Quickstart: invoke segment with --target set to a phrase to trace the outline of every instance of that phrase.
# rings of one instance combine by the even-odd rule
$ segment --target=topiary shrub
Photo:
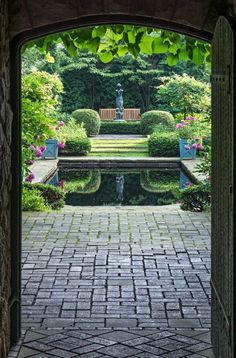
[[[160,133],[154,132],[150,137],[148,141],[148,145],[149,155],[153,157],[179,157],[179,143],[178,138],[176,133]]]
[[[39,183],[32,184],[28,183],[24,183],[24,188],[29,191],[36,190],[38,191],[45,201],[49,208],[56,210],[60,209],[64,206],[65,202],[65,193],[59,188],[52,185]]]
[[[100,130],[100,134],[141,134],[141,132],[140,121],[121,122],[111,121],[102,121],[101,124]]]
[[[208,208],[209,208],[211,201],[211,186],[208,184],[199,184],[197,185],[193,185],[187,188],[182,190],[180,193],[181,208],[182,210],[186,210],[194,212],[200,212]]]
[[[174,117],[173,117],[171,113],[165,111],[151,110],[153,111],[149,111],[142,114],[140,123],[141,129],[141,133],[144,134],[150,134],[154,131],[156,126],[158,125],[162,125],[164,127],[162,128],[170,129],[174,129],[175,123]]]
[[[91,150],[91,142],[87,136],[86,137],[82,137],[75,139],[69,139],[66,141],[66,145],[65,148],[67,152],[67,153],[75,155],[87,155]]]
[[[25,187],[23,187],[22,194],[22,210],[25,211],[46,211],[50,209],[50,208],[47,204],[45,199],[40,191],[35,189],[33,185],[29,184],[32,188]]]
[[[84,127],[88,136],[98,135],[100,128],[100,118],[99,114],[95,111],[91,109],[79,109],[72,112],[72,116],[76,121],[79,124],[83,124]]]

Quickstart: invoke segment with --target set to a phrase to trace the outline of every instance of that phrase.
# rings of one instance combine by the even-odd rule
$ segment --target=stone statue
[[[124,112],[123,103],[123,91],[122,87],[120,83],[117,84],[116,93],[116,117],[113,119],[118,120],[123,120],[123,110]]]
[[[119,201],[121,203],[124,199],[124,176],[120,174],[116,176],[116,185],[117,201]]]

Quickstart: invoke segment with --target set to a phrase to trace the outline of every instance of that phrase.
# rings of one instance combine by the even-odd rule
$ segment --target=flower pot
[[[182,159],[196,159],[196,148],[192,147],[192,146],[195,142],[194,140],[190,141],[192,140],[183,139],[179,139],[180,157]]]
[[[58,156],[58,140],[56,139],[49,139],[45,141],[46,150],[42,153],[42,159],[56,159]]]

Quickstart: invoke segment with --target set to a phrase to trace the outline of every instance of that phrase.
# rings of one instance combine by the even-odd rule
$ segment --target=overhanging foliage
[[[80,28],[75,30],[55,34],[39,39],[27,44],[26,47],[36,45],[41,52],[44,53],[49,62],[53,62],[54,60],[50,53],[50,47],[53,41],[64,45],[70,55],[74,57],[78,55],[78,50],[87,50],[90,52],[98,54],[101,61],[108,64],[114,57],[121,57],[127,54],[132,54],[135,58],[140,54],[159,54],[168,53],[166,58],[168,66],[174,66],[181,60],[191,60],[197,65],[204,63],[210,64],[211,58],[211,45],[206,42],[176,33],[159,29],[146,27],[129,25],[109,25],[104,26],[100,26]]]

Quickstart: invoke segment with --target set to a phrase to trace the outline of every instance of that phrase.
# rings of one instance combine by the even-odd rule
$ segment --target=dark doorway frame
[[[27,42],[51,34],[71,30],[82,27],[95,26],[107,24],[130,24],[140,26],[154,27],[171,31],[177,32],[211,42],[213,34],[183,25],[162,20],[158,20],[151,17],[144,16],[118,15],[87,16],[80,19],[56,23],[24,32],[11,40],[10,47],[10,72],[11,94],[11,107],[13,112],[12,133],[12,141],[11,145],[12,157],[11,163],[12,173],[11,212],[11,296],[10,303],[11,329],[11,345],[15,344],[21,336],[21,241],[21,221],[22,217],[21,210],[21,102],[21,48]]]

